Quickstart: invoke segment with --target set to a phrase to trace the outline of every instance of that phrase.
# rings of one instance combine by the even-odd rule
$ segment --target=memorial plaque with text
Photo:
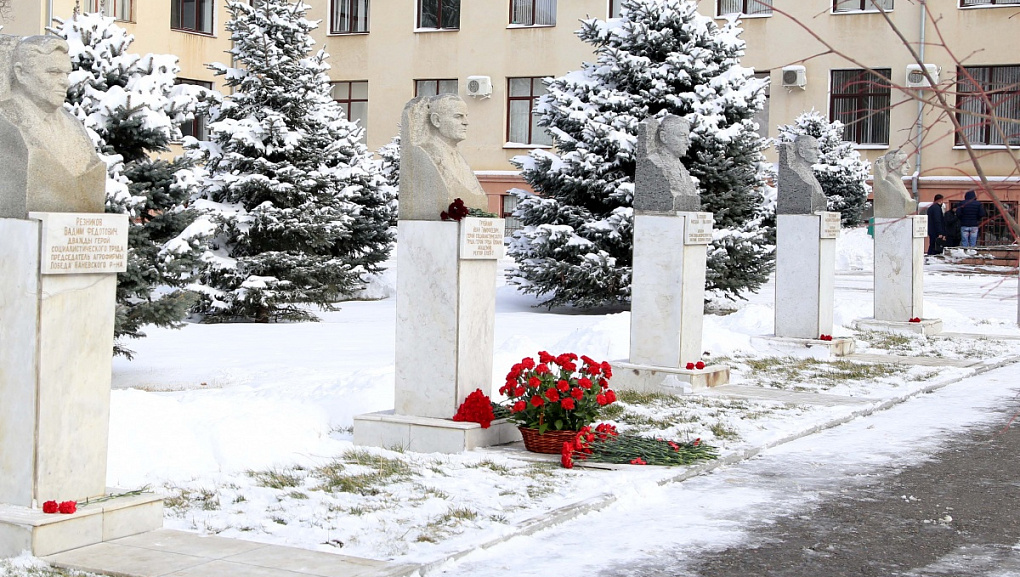
[[[914,215],[910,217],[913,222],[913,238],[923,238],[927,236],[927,215]]]
[[[504,257],[505,220],[497,218],[484,218],[466,217],[460,221],[460,259],[498,259]]]
[[[834,239],[838,237],[841,229],[841,214],[838,212],[821,212],[820,215],[821,219],[820,238]]]
[[[127,270],[128,226],[127,215],[98,213],[62,213],[32,212],[28,217],[41,221],[42,226],[41,241],[41,274],[52,274],[119,273]]]
[[[714,221],[713,214],[708,212],[701,212],[697,213],[688,213],[687,221],[684,231],[684,242],[686,245],[709,244],[712,240],[712,234]]]

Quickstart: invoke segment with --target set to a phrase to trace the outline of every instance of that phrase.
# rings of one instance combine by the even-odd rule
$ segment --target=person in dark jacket
[[[961,245],[962,238],[961,225],[955,209],[951,208],[944,212],[944,223],[946,231],[946,240],[943,245],[945,247],[957,247]]]
[[[928,255],[937,255],[942,253],[943,245],[946,233],[943,212],[943,202],[944,196],[940,194],[936,194],[931,205],[926,209],[928,233],[929,239]]]
[[[961,242],[961,247],[975,247],[980,224],[986,216],[986,212],[981,202],[977,200],[976,191],[970,190],[965,193],[964,201],[956,207],[956,212],[960,222],[962,239]]]

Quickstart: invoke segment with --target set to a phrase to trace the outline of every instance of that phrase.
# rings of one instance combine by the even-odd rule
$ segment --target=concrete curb
[[[855,410],[850,413],[757,446],[734,452],[709,462],[688,468],[676,475],[655,482],[658,486],[680,482],[709,473],[719,468],[735,464],[753,457],[767,450],[890,408],[920,395],[934,391],[986,372],[1020,362],[1020,355],[1012,355],[991,363],[982,363],[969,369],[965,374],[937,381],[907,393]],[[462,558],[475,551],[492,547],[518,537],[530,535],[589,513],[599,511],[615,503],[620,498],[613,493],[593,497],[543,513],[535,515],[519,523],[515,530],[484,542],[471,548],[447,555],[441,559],[421,565],[407,577],[425,577],[449,564]]]

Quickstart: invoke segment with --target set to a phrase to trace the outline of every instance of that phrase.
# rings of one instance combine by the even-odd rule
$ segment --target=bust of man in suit
[[[71,66],[66,42],[59,38],[50,36],[33,36],[20,40],[5,37],[0,44],[0,74],[4,75],[7,89],[0,92],[0,217],[25,218],[29,212],[104,212],[106,167],[96,153],[93,144],[81,123],[63,108]]]
[[[415,98],[406,104],[402,119],[399,218],[406,220],[439,220],[441,212],[446,210],[455,199],[460,198],[468,208],[487,210],[487,197],[470,167],[456,146],[467,136],[467,104],[459,97],[451,93],[436,96]]]

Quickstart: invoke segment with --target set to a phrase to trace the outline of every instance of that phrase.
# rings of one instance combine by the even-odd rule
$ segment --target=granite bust
[[[634,201],[634,211],[664,213],[682,211],[696,212],[702,208],[696,182],[680,161],[690,148],[690,123],[676,115],[666,115],[661,118],[648,118],[639,125],[637,144]]]
[[[902,218],[917,211],[917,203],[907,190],[902,179],[909,167],[907,156],[902,150],[896,149],[876,159],[874,166],[874,181],[873,185],[874,205],[874,217],[879,218]]]
[[[19,40],[5,36],[0,43],[0,75],[4,76],[4,84],[0,94],[0,217],[25,218],[29,212],[104,212],[106,167],[96,153],[93,144],[81,123],[63,108],[71,65],[66,42],[54,36],[33,36]]]
[[[436,96],[415,98],[406,104],[402,113],[399,218],[405,220],[440,220],[440,214],[457,198],[461,198],[468,208],[488,209],[487,196],[457,146],[467,135],[467,104],[459,97],[451,93]]]
[[[779,144],[779,160],[777,214],[812,214],[827,210],[827,201],[820,184],[814,174],[811,166],[819,160],[819,146],[816,138],[808,135],[800,135],[792,142],[783,142]]]

